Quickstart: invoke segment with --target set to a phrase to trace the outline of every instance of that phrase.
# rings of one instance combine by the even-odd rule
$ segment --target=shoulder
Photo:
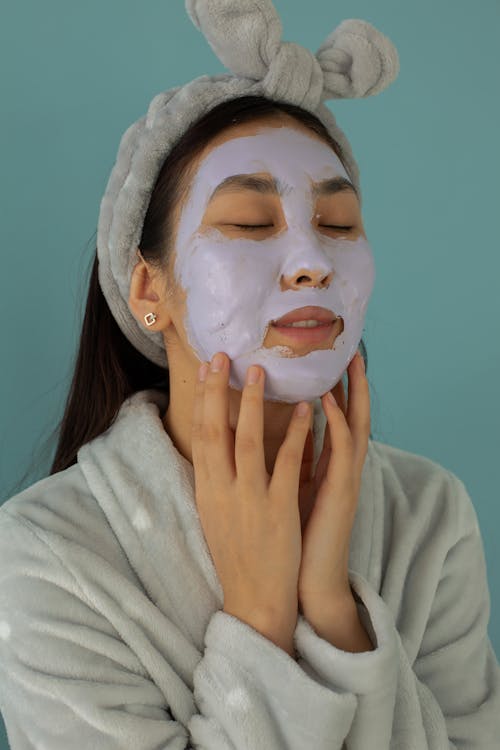
[[[436,481],[440,482],[448,480],[455,475],[440,464],[425,456],[407,451],[386,443],[369,440],[369,454],[384,473],[387,478],[396,479],[404,486],[410,489],[419,486]]]
[[[104,512],[91,491],[80,466],[76,463],[70,467],[40,480],[4,502],[0,509],[0,552],[3,559],[12,545],[12,536],[18,538],[18,544],[13,551],[14,557],[13,564],[22,565],[27,555],[31,554],[36,546],[39,553],[55,559],[54,554],[64,563],[72,553],[91,554],[120,567],[128,567],[117,538]]]
[[[465,484],[456,474],[430,458],[398,448],[389,444],[370,440],[369,444],[368,455],[372,468],[380,483],[380,491],[383,492],[385,504],[391,506],[387,510],[399,516],[405,516],[430,531],[434,523],[447,528],[448,532],[457,539],[466,531],[472,529],[477,531],[478,527],[477,515]]]
[[[75,513],[95,512],[96,504],[80,466],[76,463],[66,469],[41,479],[5,501],[0,508],[0,516],[4,518],[8,516],[28,525],[46,525],[48,529],[65,519],[74,518]]]

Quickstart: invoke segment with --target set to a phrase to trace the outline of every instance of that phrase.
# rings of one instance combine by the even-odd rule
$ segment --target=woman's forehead
[[[340,159],[331,147],[313,133],[287,125],[271,126],[266,124],[253,128],[253,132],[246,132],[236,128],[228,133],[222,142],[217,142],[201,157],[193,182],[202,182],[215,190],[222,181],[235,175],[250,174],[267,174],[272,176],[282,189],[292,188],[298,182],[318,182],[331,177],[340,176],[349,179]]]

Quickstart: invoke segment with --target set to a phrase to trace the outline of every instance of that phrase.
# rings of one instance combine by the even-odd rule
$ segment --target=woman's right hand
[[[263,440],[264,428],[263,396],[265,372],[261,366],[255,366],[260,378],[253,384],[244,384],[236,432],[230,428],[228,386],[230,359],[222,352],[222,369],[218,372],[209,371],[204,382],[197,378],[192,429],[192,455],[195,478],[195,498],[202,527],[224,594],[224,611],[245,622],[293,656],[293,639],[298,613],[298,578],[301,560],[302,544],[298,492],[303,451],[310,424],[310,406],[305,416],[300,417],[294,412],[276,458],[272,476],[266,470]]]

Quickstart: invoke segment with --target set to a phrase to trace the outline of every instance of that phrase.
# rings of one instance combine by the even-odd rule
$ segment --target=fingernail
[[[327,394],[327,398],[329,402],[335,405],[337,404],[336,400],[332,393],[330,391]]]
[[[358,352],[358,358],[360,362],[360,366],[361,368],[363,373],[365,373],[365,362],[363,357],[359,351]]]
[[[211,372],[218,372],[222,369],[224,362],[224,358],[222,354],[218,353],[219,354],[216,354],[212,360],[210,368]]]
[[[207,363],[203,363],[199,368],[198,375],[198,379],[200,382],[204,382],[209,369]]]

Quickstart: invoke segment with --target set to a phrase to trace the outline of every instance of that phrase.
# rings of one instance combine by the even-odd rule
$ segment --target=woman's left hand
[[[302,555],[298,586],[299,608],[303,614],[307,611],[320,611],[324,606],[347,601],[352,595],[348,575],[349,549],[352,529],[357,507],[362,471],[367,451],[370,432],[370,408],[369,387],[362,357],[358,351],[348,367],[348,405],[346,410],[344,390],[341,379],[332,391],[337,395],[337,405],[328,401],[326,393],[321,400],[327,419],[322,452],[317,465],[315,475],[311,477],[312,465],[312,440],[305,446],[299,493],[299,503],[303,520],[302,531]]]

